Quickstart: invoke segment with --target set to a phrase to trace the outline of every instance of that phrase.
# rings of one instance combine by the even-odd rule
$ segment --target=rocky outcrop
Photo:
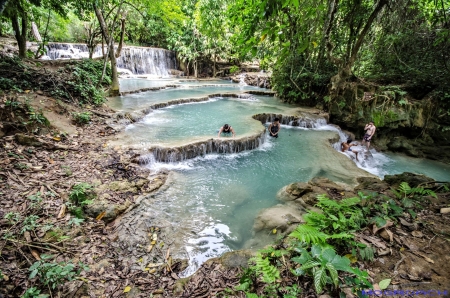
[[[210,139],[176,147],[157,147],[149,148],[148,150],[155,161],[166,162],[175,162],[190,159],[212,153],[238,153],[243,151],[255,149],[262,145],[265,139],[265,129],[254,135],[246,137],[229,139]],[[148,162],[149,156],[144,154],[140,159],[140,163],[144,164]]]
[[[445,113],[445,102],[435,100],[431,94],[428,98],[422,96],[421,100],[413,99],[414,95],[409,94],[405,91],[400,90],[398,86],[394,86],[389,91],[389,86],[379,87],[357,83],[353,83],[329,105],[330,121],[345,129],[354,132],[357,139],[362,139],[364,132],[364,125],[370,120],[374,121],[377,128],[372,144],[380,150],[389,150],[395,152],[401,152],[413,157],[421,157],[450,163],[450,115]]]
[[[231,77],[232,81],[236,83],[241,83],[242,81],[246,83],[248,85],[263,88],[271,89],[271,84],[270,75],[266,73],[258,72],[249,72],[247,73],[242,73],[238,75],[232,76]]]
[[[326,114],[317,115],[309,113],[300,113],[299,115],[293,116],[279,114],[269,113],[263,113],[261,114],[257,114],[251,117],[257,120],[264,124],[269,122],[273,122],[275,118],[279,118],[281,124],[293,126],[298,126],[308,128],[316,128],[327,124]]]

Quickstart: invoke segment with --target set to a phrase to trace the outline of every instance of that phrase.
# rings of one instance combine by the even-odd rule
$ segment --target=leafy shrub
[[[91,113],[89,112],[84,112],[78,113],[74,112],[76,113],[72,113],[72,115],[74,119],[75,122],[82,125],[83,124],[87,124],[90,122],[91,118]]]
[[[49,286],[53,289],[67,281],[71,281],[77,276],[79,275],[82,270],[88,270],[87,266],[80,262],[78,265],[79,269],[75,270],[77,266],[74,264],[69,262],[51,263],[47,263],[46,261],[54,257],[50,255],[41,255],[41,260],[35,262],[28,270],[31,271],[29,278],[32,279],[38,276],[43,285]]]
[[[87,205],[92,203],[92,199],[94,198],[94,193],[92,192],[93,186],[87,183],[83,183],[75,184],[72,189],[69,195],[69,199],[70,201],[68,205],[69,211],[78,218],[84,218],[83,206]]]
[[[230,68],[230,74],[233,74],[239,71],[240,69],[238,66],[234,65]]]

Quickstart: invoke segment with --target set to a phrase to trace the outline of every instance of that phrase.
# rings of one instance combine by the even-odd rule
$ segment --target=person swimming
[[[358,158],[358,151],[356,150],[352,150],[351,146],[357,146],[357,144],[351,144],[352,140],[350,139],[348,139],[347,142],[342,142],[341,145],[341,151],[344,152],[346,151],[354,153],[356,157],[356,160],[359,161]]]
[[[270,136],[277,138],[278,138],[278,133],[280,129],[280,125],[279,118],[275,118],[273,122],[272,122],[268,128]]]
[[[229,125],[228,124],[224,124],[220,129],[218,133],[218,137],[220,137],[222,133],[224,136],[228,136],[233,135],[231,136],[235,137],[235,132],[233,128]]]

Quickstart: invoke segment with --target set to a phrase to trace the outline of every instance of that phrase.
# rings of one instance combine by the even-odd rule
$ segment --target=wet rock
[[[113,191],[127,192],[131,192],[136,193],[137,191],[137,189],[134,183],[126,181],[114,181],[110,183],[109,183],[107,188]]]
[[[256,232],[266,229],[277,229],[281,231],[289,231],[295,227],[298,223],[302,222],[302,216],[306,211],[304,208],[303,210],[297,206],[289,205],[277,205],[270,208],[264,209],[259,213],[255,220],[253,228]]]
[[[310,185],[306,183],[300,182],[296,182],[298,183],[293,183],[281,189],[277,195],[280,199],[281,200],[286,201],[290,201],[295,200],[299,198],[308,193],[313,191],[313,186]]]
[[[346,188],[340,185],[339,185],[332,181],[327,178],[321,177],[314,177],[313,179],[309,181],[310,184],[324,189],[327,190],[333,189],[339,192],[345,192],[346,190]]]
[[[228,252],[224,253],[221,257],[217,259],[220,264],[222,264],[223,267],[227,269],[236,268],[244,268],[248,267],[248,262],[250,258],[254,256],[254,252],[250,250],[238,250],[236,251]]]
[[[435,180],[424,175],[416,174],[407,172],[403,172],[405,173],[394,175],[387,175],[384,177],[384,181],[390,185],[396,188],[403,182],[408,182],[409,186],[413,188],[419,186],[417,185],[430,182],[434,182]]]
[[[103,212],[106,212],[102,219],[104,221],[107,223],[111,222],[131,206],[133,204],[127,200],[121,204],[115,204],[110,201],[102,199],[97,199],[91,204],[85,206],[84,211],[87,215],[94,218]]]
[[[27,135],[25,134],[19,134],[21,133],[17,134],[16,133],[15,138],[16,142],[22,145],[26,146],[30,146],[39,147],[43,146],[43,143],[39,141],[36,137]]]
[[[360,184],[356,187],[355,186],[355,191],[362,190],[366,190],[378,192],[381,192],[389,188],[389,184],[377,178],[373,177],[358,177],[356,181]]]

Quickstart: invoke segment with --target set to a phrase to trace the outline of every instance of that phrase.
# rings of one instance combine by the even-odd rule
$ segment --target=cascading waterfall
[[[156,162],[165,162],[170,163],[182,161],[200,156],[204,156],[207,154],[217,153],[222,154],[228,154],[237,153],[258,148],[264,143],[266,136],[264,129],[262,132],[256,135],[248,137],[244,137],[239,139],[211,139],[177,147],[154,147],[149,149],[150,154],[142,155],[139,160],[141,164],[146,164]]]
[[[148,149],[150,153],[148,154],[141,155],[139,159],[140,164],[151,164],[157,162],[174,163],[213,153],[224,154],[231,154],[256,149],[263,145],[266,139],[266,131],[265,129],[261,132],[252,136],[235,139],[212,139],[175,147],[154,147]],[[260,119],[267,119],[260,116],[264,115],[270,119],[277,117],[283,120],[281,122],[286,125],[297,126],[308,128],[317,128],[328,124],[324,118],[301,118],[293,116],[289,116],[270,114],[260,114],[252,116],[254,119],[259,120],[264,123],[268,122]],[[304,123],[304,126],[303,126],[299,123]]]
[[[120,72],[130,75],[131,74],[145,74],[165,77],[169,76],[172,69],[177,69],[176,57],[174,52],[164,49],[144,47],[124,47],[119,58],[117,60],[117,65]],[[43,59],[55,60],[60,59],[75,59],[88,58],[89,56],[88,48],[86,44],[56,43],[49,43],[46,50],[47,54]],[[103,56],[101,45],[96,47],[93,56],[94,58]]]
[[[279,118],[281,124],[285,125],[301,127],[306,128],[318,128],[322,126],[327,125],[327,120],[319,116],[315,117],[311,114],[307,115],[295,116],[288,116],[280,114],[271,114],[273,113],[268,114],[264,113],[265,114],[258,114],[253,116],[254,119],[259,120],[263,124],[270,122],[273,122],[275,118]]]
[[[121,54],[117,61],[118,68],[129,69],[134,74],[148,74],[160,76],[170,76],[170,69],[177,69],[175,54],[172,52],[164,49],[137,47],[128,47],[123,49]]]

